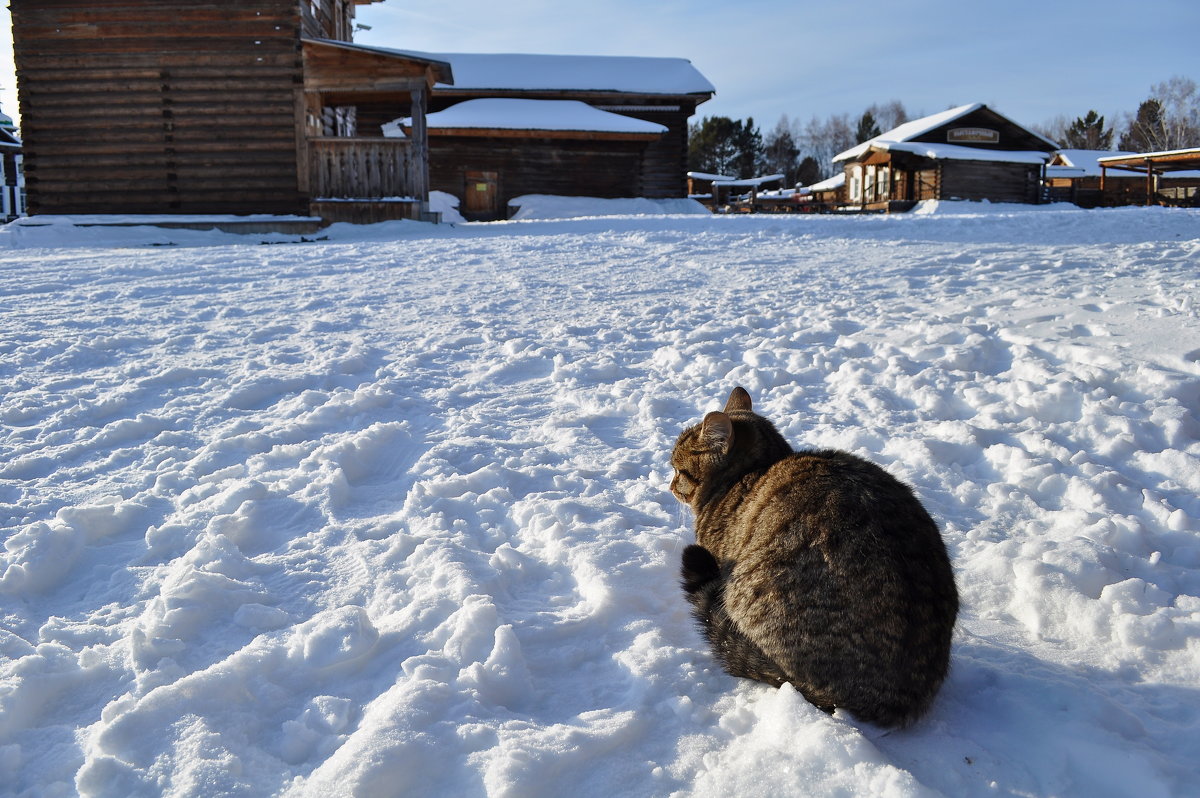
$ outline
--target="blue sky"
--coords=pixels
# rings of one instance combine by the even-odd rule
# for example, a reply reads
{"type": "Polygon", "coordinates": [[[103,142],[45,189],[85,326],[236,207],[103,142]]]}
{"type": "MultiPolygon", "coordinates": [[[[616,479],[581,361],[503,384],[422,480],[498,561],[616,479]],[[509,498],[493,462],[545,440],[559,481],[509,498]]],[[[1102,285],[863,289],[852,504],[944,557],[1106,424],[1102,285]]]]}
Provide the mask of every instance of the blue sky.
{"type": "Polygon", "coordinates": [[[751,116],[766,131],[784,114],[804,120],[843,112],[856,116],[873,103],[899,99],[913,116],[982,101],[1023,124],[1041,124],[1060,114],[1074,118],[1093,108],[1111,118],[1135,110],[1153,85],[1178,74],[1200,80],[1200,0],[1142,0],[1133,3],[1102,0],[742,0],[614,0],[571,4],[558,0],[445,0],[437,4],[391,0],[359,8],[358,22],[373,27],[358,34],[358,41],[386,46],[442,52],[530,52],[575,54],[676,56],[690,59],[717,88],[717,96],[698,110],[698,115],[751,116]]]}
{"type": "MultiPolygon", "coordinates": [[[[357,21],[372,28],[358,33],[359,42],[406,49],[449,52],[513,52],[686,57],[718,88],[716,98],[699,108],[699,115],[750,116],[766,131],[784,114],[802,120],[844,112],[857,117],[869,104],[899,99],[912,116],[981,101],[1023,124],[1041,124],[1060,114],[1073,118],[1093,109],[1113,120],[1148,97],[1150,86],[1177,74],[1200,80],[1200,0],[1141,0],[1135,3],[1096,0],[786,0],[617,0],[583,3],[548,0],[443,0],[437,3],[389,0],[359,8],[357,21]]],[[[0,108],[15,117],[16,103],[7,8],[0,10],[0,108]]]]}

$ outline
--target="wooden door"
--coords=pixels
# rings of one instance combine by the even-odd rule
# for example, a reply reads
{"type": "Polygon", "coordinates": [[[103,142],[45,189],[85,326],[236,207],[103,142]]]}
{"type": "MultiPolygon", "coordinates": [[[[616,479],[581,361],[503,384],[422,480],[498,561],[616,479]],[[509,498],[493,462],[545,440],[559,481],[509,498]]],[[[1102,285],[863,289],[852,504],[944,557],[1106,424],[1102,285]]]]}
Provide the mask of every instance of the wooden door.
{"type": "Polygon", "coordinates": [[[462,211],[473,216],[498,216],[499,210],[498,172],[493,171],[465,171],[465,187],[462,211]]]}

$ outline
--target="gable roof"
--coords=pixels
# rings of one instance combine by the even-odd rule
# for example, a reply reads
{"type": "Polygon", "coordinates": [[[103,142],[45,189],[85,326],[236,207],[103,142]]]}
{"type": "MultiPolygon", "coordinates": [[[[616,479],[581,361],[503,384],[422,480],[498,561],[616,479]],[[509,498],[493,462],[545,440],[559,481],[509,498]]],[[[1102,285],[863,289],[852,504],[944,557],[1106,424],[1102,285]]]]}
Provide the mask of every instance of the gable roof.
{"type": "MultiPolygon", "coordinates": [[[[1009,158],[993,157],[1007,154],[1015,155],[1015,151],[995,151],[949,144],[923,144],[919,147],[913,146],[914,140],[950,123],[979,111],[984,111],[1017,128],[1045,144],[1050,149],[1058,149],[1058,144],[1013,122],[982,103],[974,103],[960,106],[904,123],[878,136],[834,156],[833,162],[855,159],[871,150],[901,150],[913,152],[932,158],[980,158],[981,153],[989,155],[982,160],[1029,160],[1022,158],[1009,158]]],[[[1035,158],[1036,163],[1046,158],[1035,158]]]]}
{"type": "MultiPolygon", "coordinates": [[[[453,91],[583,91],[670,95],[713,94],[716,88],[686,59],[653,57],[515,54],[425,53],[428,58],[450,63],[454,72],[453,91]]],[[[451,88],[446,84],[438,83],[434,88],[451,88]]]]}

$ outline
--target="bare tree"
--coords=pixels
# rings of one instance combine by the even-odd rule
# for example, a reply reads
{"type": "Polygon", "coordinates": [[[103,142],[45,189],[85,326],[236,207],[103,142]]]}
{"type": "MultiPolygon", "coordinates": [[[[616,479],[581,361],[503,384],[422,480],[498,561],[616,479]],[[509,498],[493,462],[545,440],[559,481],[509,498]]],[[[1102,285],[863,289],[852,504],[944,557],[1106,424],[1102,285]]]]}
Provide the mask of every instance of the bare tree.
{"type": "Polygon", "coordinates": [[[1200,90],[1194,80],[1179,75],[1151,87],[1151,96],[1140,105],[1135,115],[1127,115],[1126,129],[1120,140],[1120,148],[1140,152],[1146,152],[1187,148],[1200,146],[1200,90]]]}

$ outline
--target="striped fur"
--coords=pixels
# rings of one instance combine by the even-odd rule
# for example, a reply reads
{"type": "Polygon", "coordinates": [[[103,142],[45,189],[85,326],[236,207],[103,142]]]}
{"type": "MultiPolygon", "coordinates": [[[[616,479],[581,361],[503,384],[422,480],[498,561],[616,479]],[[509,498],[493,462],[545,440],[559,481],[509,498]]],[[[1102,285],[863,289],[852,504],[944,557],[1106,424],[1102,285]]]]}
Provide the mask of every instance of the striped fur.
{"type": "Polygon", "coordinates": [[[778,685],[789,681],[812,703],[827,710],[842,706],[863,720],[886,726],[904,726],[925,712],[946,676],[958,598],[949,559],[937,526],[909,488],[872,463],[840,450],[794,452],[770,422],[754,413],[748,393],[740,387],[733,390],[724,412],[712,413],[680,435],[672,454],[672,492],[695,512],[696,544],[685,548],[681,571],[683,587],[696,617],[718,660],[729,673],[778,685]]]}

